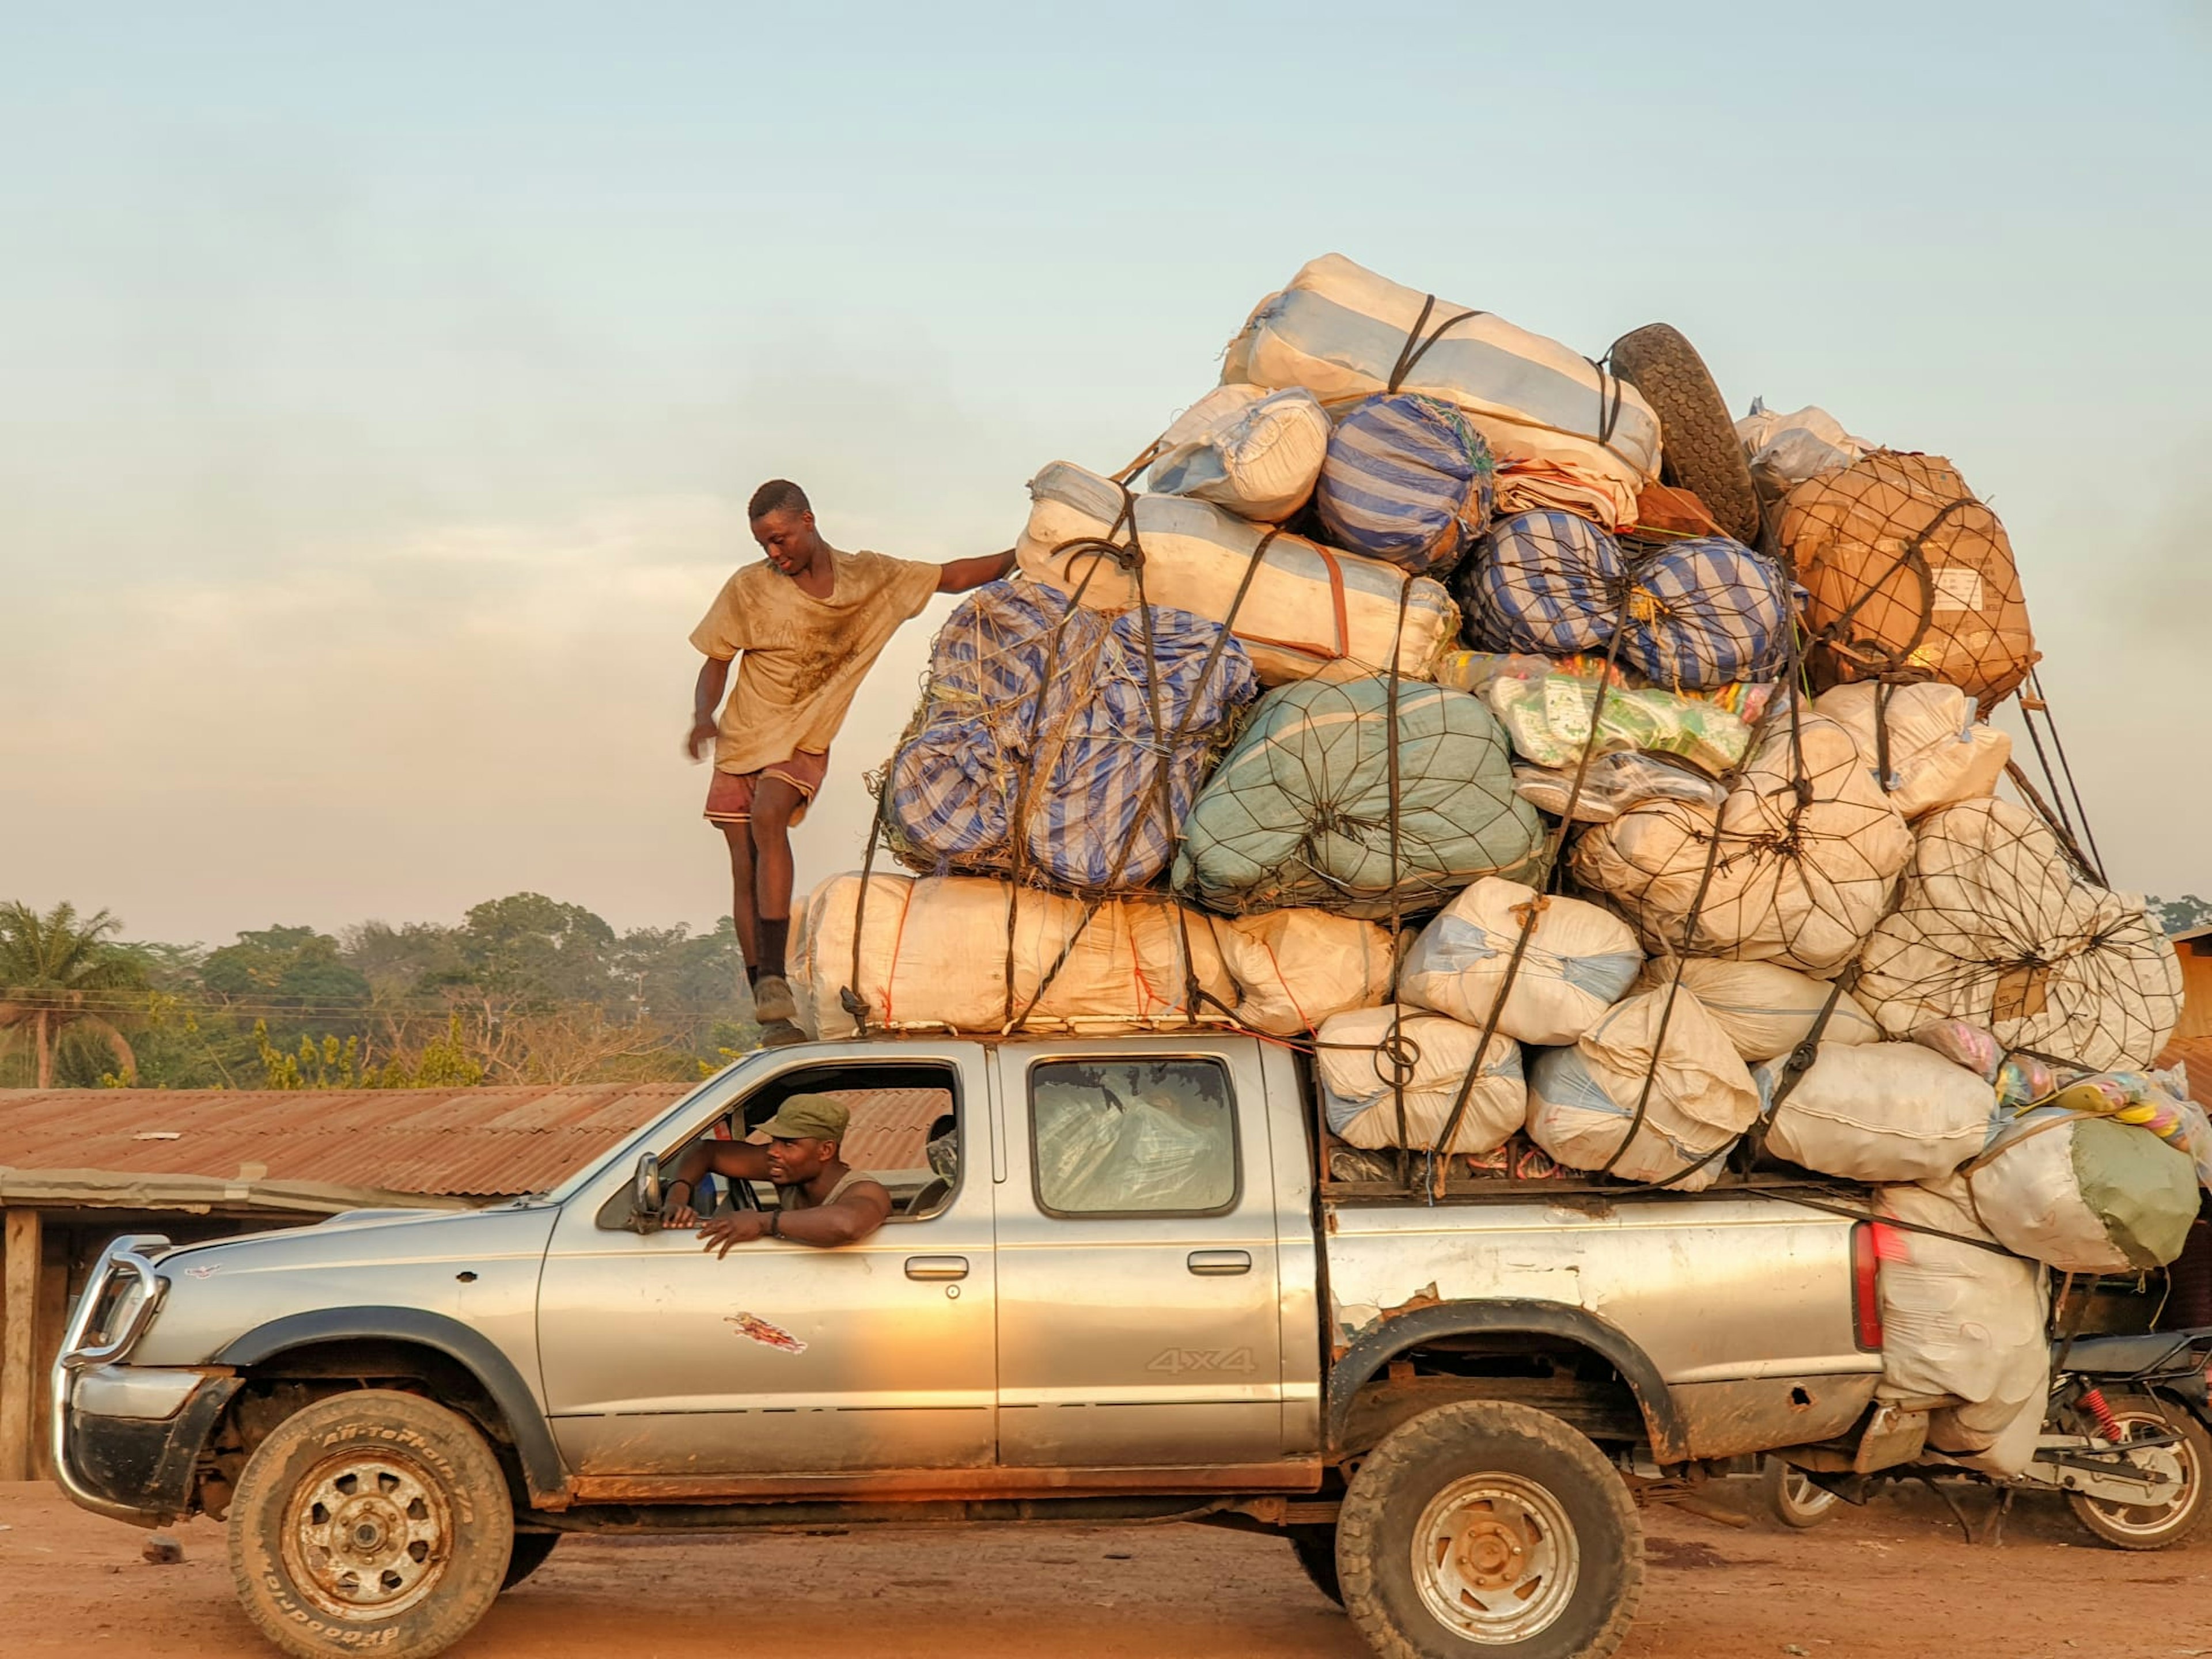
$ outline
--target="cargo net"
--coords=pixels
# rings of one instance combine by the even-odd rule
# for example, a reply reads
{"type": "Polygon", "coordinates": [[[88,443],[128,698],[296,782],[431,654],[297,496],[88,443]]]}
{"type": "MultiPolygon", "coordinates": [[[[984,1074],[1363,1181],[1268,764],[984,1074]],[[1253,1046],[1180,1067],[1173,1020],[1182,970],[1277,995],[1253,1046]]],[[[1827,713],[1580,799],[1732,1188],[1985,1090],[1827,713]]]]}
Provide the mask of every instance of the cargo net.
{"type": "Polygon", "coordinates": [[[1143,888],[1165,872],[1200,781],[1258,687],[1249,656],[1224,629],[1181,611],[1141,605],[1116,616],[1086,608],[1048,586],[998,581],[964,599],[935,638],[922,697],[889,767],[880,794],[884,842],[899,861],[922,874],[988,873],[1079,895],[1143,888]]]}
{"type": "Polygon", "coordinates": [[[1967,691],[1985,714],[2020,685],[2037,659],[2017,567],[2004,526],[1943,457],[1877,450],[1850,465],[1820,472],[1792,488],[1770,518],[1771,550],[1788,561],[1806,593],[1807,665],[1815,691],[1851,680],[1938,681],[1967,691]]]}

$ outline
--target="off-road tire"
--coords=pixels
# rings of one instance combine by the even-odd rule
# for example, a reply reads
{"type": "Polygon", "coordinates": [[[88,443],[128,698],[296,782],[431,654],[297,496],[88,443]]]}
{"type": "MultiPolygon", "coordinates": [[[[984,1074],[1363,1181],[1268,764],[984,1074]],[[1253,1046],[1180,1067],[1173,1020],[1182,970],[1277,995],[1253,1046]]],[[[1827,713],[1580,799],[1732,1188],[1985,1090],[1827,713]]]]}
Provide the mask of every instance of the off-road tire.
{"type": "Polygon", "coordinates": [[[1480,1400],[1440,1407],[1402,1424],[1369,1453],[1350,1483],[1338,1520],[1337,1562],[1346,1610],[1365,1641],[1384,1659],[1601,1659],[1617,1650],[1632,1624],[1644,1584],[1641,1523],[1624,1481],[1591,1441],[1555,1417],[1516,1403],[1480,1400]],[[1567,1522],[1578,1559],[1564,1607],[1546,1625],[1518,1639],[1479,1642],[1454,1630],[1428,1608],[1415,1579],[1415,1533],[1429,1507],[1460,1482],[1498,1476],[1544,1492],[1567,1522]]]}
{"type": "Polygon", "coordinates": [[[2185,1408],[2140,1392],[2108,1391],[2107,1402],[2120,1419],[2157,1420],[2158,1424],[2179,1434],[2183,1443],[2177,1449],[2191,1486],[2185,1501],[2169,1519],[2130,1522],[2110,1513],[2117,1506],[2079,1493],[2068,1493],[2069,1504],[2077,1520],[2102,1541],[2124,1551],[2148,1552],[2172,1548],[2197,1533],[2212,1504],[2212,1437],[2185,1408]]]}
{"type": "Polygon", "coordinates": [[[1345,1603],[1339,1577],[1336,1555],[1336,1528],[1328,1525],[1301,1525],[1287,1528],[1285,1534],[1301,1568],[1316,1589],[1340,1608],[1345,1603]]]}
{"type": "Polygon", "coordinates": [[[1740,541],[1757,546],[1761,527],[1760,505],[1746,456],[1726,404],[1702,359],[1683,335],[1670,325],[1655,323],[1638,329],[1615,341],[1609,354],[1614,372],[1638,390],[1662,422],[1662,481],[1696,494],[1721,528],[1740,541]]]}
{"type": "MultiPolygon", "coordinates": [[[[485,1438],[465,1418],[427,1399],[398,1391],[370,1389],[327,1397],[285,1419],[263,1440],[246,1465],[228,1516],[229,1558],[240,1602],[264,1638],[297,1659],[329,1659],[372,1651],[384,1659],[429,1659],[466,1635],[495,1600],[514,1554],[513,1509],[506,1480],[485,1438]],[[380,1540],[406,1536],[413,1586],[388,1613],[369,1606],[331,1605],[335,1591],[312,1570],[302,1523],[321,1513],[327,1536],[351,1542],[361,1535],[347,1516],[360,1504],[359,1525],[374,1528],[380,1540]],[[434,1545],[416,1534],[425,1526],[434,1528],[434,1545]],[[317,1498],[331,1493],[336,1511],[317,1498]]],[[[385,1556],[354,1574],[377,1588],[384,1573],[405,1580],[385,1556]]],[[[334,1571],[331,1555],[324,1554],[324,1580],[334,1571]]]]}
{"type": "Polygon", "coordinates": [[[1788,1527],[1801,1530],[1819,1527],[1833,1518],[1843,1501],[1833,1493],[1812,1484],[1795,1468],[1773,1456],[1761,1459],[1760,1484],[1765,1508],[1773,1518],[1788,1527]]]}
{"type": "Polygon", "coordinates": [[[508,1562],[500,1586],[501,1592],[513,1589],[533,1574],[550,1557],[563,1534],[556,1532],[518,1532],[514,1535],[508,1562]]]}

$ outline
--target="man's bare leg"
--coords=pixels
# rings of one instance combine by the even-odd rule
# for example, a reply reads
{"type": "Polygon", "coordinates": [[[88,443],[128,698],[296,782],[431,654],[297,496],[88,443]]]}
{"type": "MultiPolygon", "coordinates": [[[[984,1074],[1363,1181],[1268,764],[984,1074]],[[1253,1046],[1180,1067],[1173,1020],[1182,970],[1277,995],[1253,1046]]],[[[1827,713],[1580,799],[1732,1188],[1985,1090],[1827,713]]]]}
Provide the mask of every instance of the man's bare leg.
{"type": "Polygon", "coordinates": [[[778,777],[763,775],[754,793],[751,823],[755,879],[754,909],[758,954],[752,958],[758,970],[755,984],[763,1026],[789,1028],[769,1030],[769,1040],[795,1040],[799,1034],[789,1023],[794,1012],[784,980],[793,883],[793,862],[787,834],[793,814],[802,807],[805,798],[797,787],[778,777]]]}
{"type": "Polygon", "coordinates": [[[746,821],[720,823],[728,847],[732,876],[732,922],[750,979],[759,959],[755,896],[756,879],[750,827],[746,821]]]}

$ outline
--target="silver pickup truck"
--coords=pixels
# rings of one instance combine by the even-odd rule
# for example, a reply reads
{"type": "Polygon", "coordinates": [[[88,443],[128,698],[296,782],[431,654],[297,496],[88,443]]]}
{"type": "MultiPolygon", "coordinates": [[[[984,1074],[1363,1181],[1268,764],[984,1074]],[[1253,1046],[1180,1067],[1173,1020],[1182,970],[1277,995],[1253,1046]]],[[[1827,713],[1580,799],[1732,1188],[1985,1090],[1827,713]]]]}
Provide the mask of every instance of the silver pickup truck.
{"type": "MultiPolygon", "coordinates": [[[[1741,1453],[1817,1445],[1820,1468],[1864,1468],[1911,1455],[1874,1395],[1881,1362],[1872,1246],[1863,1224],[1781,1190],[1724,1186],[1695,1195],[1462,1178],[1429,1203],[1390,1185],[1319,1182],[1312,1073],[1304,1057],[1249,1036],[1200,1036],[1081,1040],[878,1039],[751,1054],[558,1188],[477,1212],[356,1212],[311,1227],[179,1249],[140,1235],[110,1248],[74,1311],[54,1377],[53,1459],[70,1497],[94,1510],[151,1526],[199,1512],[223,1519],[246,1609],[276,1645],[311,1659],[369,1650],[405,1659],[450,1645],[571,1532],[946,1521],[1200,1522],[1276,1533],[1384,1656],[1607,1654],[1632,1620],[1644,1573],[1638,1499],[1677,1493],[1741,1453]],[[702,1134],[745,1131],[796,1091],[900,1099],[954,1126],[931,1167],[884,1171],[894,1215],[864,1243],[830,1249],[763,1239],[719,1259],[660,1220],[659,1167],[702,1134]]],[[[724,1203],[775,1203],[740,1182],[724,1203]]]]}

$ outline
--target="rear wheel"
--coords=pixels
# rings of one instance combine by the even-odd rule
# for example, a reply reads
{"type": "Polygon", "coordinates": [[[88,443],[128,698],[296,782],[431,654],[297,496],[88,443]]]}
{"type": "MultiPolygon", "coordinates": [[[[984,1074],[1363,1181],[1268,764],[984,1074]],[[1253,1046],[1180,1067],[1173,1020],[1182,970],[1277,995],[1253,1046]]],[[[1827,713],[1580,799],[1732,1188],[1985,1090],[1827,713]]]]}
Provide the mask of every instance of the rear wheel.
{"type": "Polygon", "coordinates": [[[1840,1499],[1832,1492],[1814,1483],[1804,1472],[1771,1456],[1762,1459],[1761,1486],[1765,1504],[1774,1517],[1792,1528],[1806,1529],[1816,1527],[1832,1518],[1840,1499]]]}
{"type": "Polygon", "coordinates": [[[2172,1434],[2180,1437],[2175,1444],[2148,1447],[2127,1454],[2130,1463],[2165,1474],[2176,1483],[2163,1503],[2130,1504],[2069,1492],[2068,1502],[2077,1519],[2100,1539],[2119,1548],[2134,1551],[2158,1551],[2182,1542],[2196,1531],[2205,1514],[2208,1478],[2212,1478],[2212,1438],[2183,1407],[2166,1405],[2149,1395],[2112,1393],[2106,1397],[2126,1440],[2172,1434]]]}
{"type": "Polygon", "coordinates": [[[465,1636],[493,1603],[514,1555],[513,1513],[505,1477],[483,1436],[461,1416],[428,1400],[397,1391],[366,1389],[327,1398],[283,1420],[263,1440],[246,1465],[228,1514],[229,1557],[240,1602],[264,1638],[300,1659],[326,1659],[371,1650],[387,1659],[428,1659],[465,1636]]]}
{"type": "Polygon", "coordinates": [[[1376,1446],[1352,1480],[1339,1518],[1337,1557],[1346,1608],[1366,1640],[1385,1659],[1467,1659],[1478,1653],[1533,1659],[1600,1659],[1617,1649],[1632,1622],[1644,1583],[1641,1527],[1625,1484],[1593,1443],[1555,1417],[1513,1403],[1483,1401],[1445,1406],[1411,1419],[1376,1446]]]}

